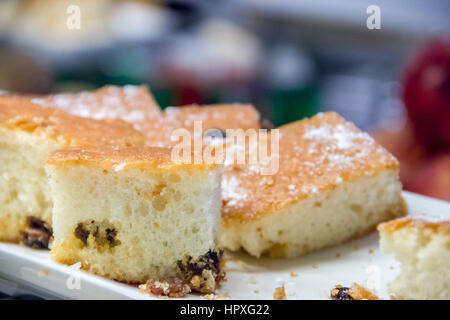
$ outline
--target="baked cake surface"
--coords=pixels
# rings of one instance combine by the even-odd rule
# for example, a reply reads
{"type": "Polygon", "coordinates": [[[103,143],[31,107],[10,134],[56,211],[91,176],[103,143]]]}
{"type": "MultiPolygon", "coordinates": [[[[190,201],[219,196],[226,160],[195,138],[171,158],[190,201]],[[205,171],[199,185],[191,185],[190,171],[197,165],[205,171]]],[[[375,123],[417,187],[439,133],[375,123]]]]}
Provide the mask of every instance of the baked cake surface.
{"type": "Polygon", "coordinates": [[[116,86],[106,86],[94,91],[87,91],[76,93],[63,93],[37,97],[32,98],[31,102],[47,107],[53,107],[61,109],[69,113],[82,117],[98,119],[120,119],[132,123],[142,121],[151,118],[159,117],[161,112],[158,105],[146,86],[139,86],[127,85],[122,87],[116,86]]]}
{"type": "Polygon", "coordinates": [[[63,146],[91,146],[114,145],[142,145],[143,141],[142,135],[133,128],[130,124],[118,119],[113,120],[111,119],[97,120],[78,117],[57,109],[44,107],[31,102],[28,98],[0,96],[0,128],[33,135],[37,137],[50,139],[57,142],[63,143],[63,146]]]}
{"type": "Polygon", "coordinates": [[[259,123],[260,117],[258,112],[252,105],[246,104],[218,104],[205,106],[192,105],[179,107],[169,107],[165,109],[161,118],[157,121],[153,120],[138,125],[141,130],[146,137],[146,145],[169,146],[179,143],[176,141],[172,141],[171,136],[173,131],[180,128],[185,129],[194,134],[194,123],[197,121],[202,121],[202,128],[203,132],[211,129],[216,129],[224,131],[227,129],[259,129],[259,123]]]}
{"type": "Polygon", "coordinates": [[[143,144],[143,136],[133,128],[131,124],[118,120],[98,120],[81,118],[53,108],[47,108],[31,103],[27,98],[0,96],[0,240],[18,242],[23,236],[25,243],[34,243],[33,246],[39,247],[38,239],[47,234],[51,225],[51,201],[49,197],[48,181],[44,169],[45,159],[50,152],[57,149],[77,146],[90,147],[105,145],[130,146],[143,144]],[[40,226],[39,234],[26,230],[38,225],[40,226]],[[26,239],[32,233],[34,234],[33,239],[26,239]]]}
{"type": "Polygon", "coordinates": [[[51,153],[47,160],[47,165],[54,204],[53,215],[54,242],[51,251],[52,260],[67,264],[81,262],[82,268],[109,278],[132,283],[147,283],[149,291],[159,294],[174,295],[185,292],[186,286],[195,291],[212,292],[221,278],[220,261],[221,252],[217,249],[220,223],[220,186],[222,167],[217,165],[200,165],[177,164],[171,161],[171,149],[153,147],[138,148],[107,148],[67,150],[59,150],[51,153]],[[178,288],[167,292],[157,292],[157,283],[162,288],[178,288]]]}
{"type": "MultiPolygon", "coordinates": [[[[401,192],[401,184],[398,177],[399,164],[395,158],[368,135],[333,112],[319,114],[312,118],[295,122],[279,128],[279,169],[275,175],[261,175],[261,165],[238,165],[231,163],[226,165],[222,185],[222,226],[222,245],[232,250],[244,249],[256,257],[265,254],[272,256],[293,257],[324,247],[340,243],[373,230],[377,223],[406,214],[401,192]]],[[[255,152],[257,145],[249,145],[249,153],[255,152]]]]}
{"type": "Polygon", "coordinates": [[[380,235],[380,246],[385,252],[394,253],[396,257],[402,264],[401,274],[387,286],[390,292],[396,299],[450,299],[450,214],[439,216],[425,216],[402,218],[380,224],[378,228],[380,235]]]}

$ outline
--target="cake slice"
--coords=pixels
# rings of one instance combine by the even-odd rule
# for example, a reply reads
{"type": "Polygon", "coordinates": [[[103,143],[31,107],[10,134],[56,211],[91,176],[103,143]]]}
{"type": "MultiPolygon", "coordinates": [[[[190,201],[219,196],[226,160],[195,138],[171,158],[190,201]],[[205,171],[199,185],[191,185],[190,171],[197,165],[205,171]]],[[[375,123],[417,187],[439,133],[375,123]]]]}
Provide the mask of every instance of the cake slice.
{"type": "Polygon", "coordinates": [[[97,90],[74,93],[62,93],[45,96],[33,97],[31,102],[47,107],[52,107],[61,109],[71,114],[82,117],[98,119],[120,119],[132,123],[138,123],[145,120],[159,117],[161,113],[160,108],[146,86],[139,86],[127,85],[122,87],[116,86],[105,86],[97,90]]]}
{"type": "Polygon", "coordinates": [[[44,170],[45,160],[49,152],[57,149],[71,147],[89,147],[107,145],[127,146],[143,144],[143,136],[133,128],[131,124],[118,120],[100,120],[86,119],[71,115],[63,111],[51,108],[46,108],[32,103],[26,98],[0,96],[0,241],[18,242],[22,239],[24,243],[34,247],[46,247],[51,225],[51,203],[47,178],[44,170]]]}
{"type": "MultiPolygon", "coordinates": [[[[278,161],[278,171],[272,175],[261,175],[263,164],[241,165],[227,161],[222,184],[222,230],[221,245],[232,250],[244,249],[253,256],[294,257],[322,248],[338,244],[374,230],[378,223],[404,215],[406,211],[401,194],[402,187],[399,178],[399,165],[396,159],[368,135],[333,112],[317,114],[312,118],[295,122],[279,128],[279,155],[273,154],[272,158],[278,161]]],[[[249,153],[257,153],[256,145],[249,145],[249,153]]]]}
{"type": "Polygon", "coordinates": [[[138,148],[110,148],[63,150],[53,152],[47,159],[47,166],[54,204],[53,215],[54,242],[50,253],[53,260],[69,265],[80,262],[83,269],[102,276],[130,283],[147,283],[146,289],[154,293],[173,296],[187,292],[186,288],[201,292],[213,292],[222,275],[220,268],[221,253],[217,248],[220,224],[220,186],[222,167],[217,165],[199,165],[177,164],[172,161],[170,149],[154,147],[138,148]]]}
{"type": "Polygon", "coordinates": [[[389,253],[393,252],[402,265],[401,273],[388,287],[391,294],[397,299],[437,299],[450,300],[450,215],[440,217],[424,216],[398,219],[384,223],[378,226],[380,237],[380,246],[384,251],[389,253]]]}
{"type": "Polygon", "coordinates": [[[193,136],[195,127],[195,122],[201,121],[201,128],[203,132],[212,129],[217,129],[225,132],[226,129],[260,129],[260,116],[257,110],[251,104],[218,104],[203,106],[193,105],[178,107],[169,107],[164,110],[161,118],[152,120],[139,124],[139,128],[146,137],[146,144],[156,146],[172,146],[178,143],[178,141],[172,141],[171,136],[174,130],[182,128],[188,130],[193,136]]]}

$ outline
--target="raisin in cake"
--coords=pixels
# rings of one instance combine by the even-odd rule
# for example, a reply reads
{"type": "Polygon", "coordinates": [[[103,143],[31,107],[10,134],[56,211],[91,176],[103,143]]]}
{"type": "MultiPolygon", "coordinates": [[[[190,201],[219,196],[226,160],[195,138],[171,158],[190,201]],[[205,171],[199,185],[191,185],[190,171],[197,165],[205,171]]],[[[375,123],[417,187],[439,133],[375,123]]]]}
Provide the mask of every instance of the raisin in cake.
{"type": "Polygon", "coordinates": [[[397,299],[439,299],[450,300],[450,215],[446,216],[436,217],[429,216],[401,218],[381,224],[378,228],[380,235],[380,243],[381,247],[385,252],[394,253],[397,259],[401,262],[402,266],[401,274],[391,283],[388,286],[390,293],[397,299]]]}
{"type": "Polygon", "coordinates": [[[402,187],[399,178],[399,165],[396,159],[368,135],[333,112],[329,112],[283,126],[279,128],[279,168],[275,175],[261,175],[261,165],[237,165],[233,163],[226,164],[222,186],[222,230],[221,245],[232,250],[244,249],[253,256],[268,255],[274,257],[294,257],[322,248],[338,244],[374,230],[378,223],[404,215],[406,210],[401,194],[402,187]]]}
{"type": "Polygon", "coordinates": [[[47,178],[44,170],[45,160],[49,152],[57,149],[69,147],[89,147],[105,145],[118,145],[122,146],[143,144],[143,138],[141,134],[133,129],[132,125],[119,120],[102,120],[86,119],[71,115],[58,109],[46,108],[32,103],[26,98],[0,96],[0,241],[19,242],[23,234],[25,243],[35,247],[41,247],[46,245],[38,239],[48,233],[51,222],[51,203],[47,178]],[[37,233],[33,231],[27,232],[27,229],[36,229],[37,233]]]}
{"type": "Polygon", "coordinates": [[[196,121],[201,121],[201,126],[202,132],[212,129],[216,129],[224,131],[227,129],[259,129],[260,125],[259,123],[260,117],[258,112],[252,105],[246,104],[217,104],[204,106],[193,105],[178,107],[170,107],[165,109],[161,117],[157,120],[151,120],[141,124],[139,128],[146,137],[146,144],[157,146],[170,146],[178,143],[178,141],[172,141],[171,136],[174,130],[182,128],[187,130],[193,135],[196,121]]]}
{"type": "Polygon", "coordinates": [[[45,107],[55,107],[77,116],[98,119],[120,119],[132,123],[138,123],[147,119],[151,119],[159,117],[161,112],[158,105],[146,86],[136,86],[128,85],[123,87],[115,86],[106,86],[94,91],[87,91],[75,93],[62,93],[45,96],[35,97],[30,100],[34,103],[39,104],[45,107]]]}
{"type": "Polygon", "coordinates": [[[222,276],[219,265],[221,253],[217,248],[220,224],[220,186],[222,167],[217,165],[200,165],[178,164],[172,162],[170,149],[155,147],[138,148],[104,148],[85,150],[61,150],[53,152],[47,160],[47,165],[54,204],[53,218],[54,240],[51,251],[52,260],[70,265],[80,261],[83,269],[109,278],[132,283],[142,283],[148,281],[148,290],[158,294],[175,295],[186,288],[202,292],[212,292],[222,276]]]}

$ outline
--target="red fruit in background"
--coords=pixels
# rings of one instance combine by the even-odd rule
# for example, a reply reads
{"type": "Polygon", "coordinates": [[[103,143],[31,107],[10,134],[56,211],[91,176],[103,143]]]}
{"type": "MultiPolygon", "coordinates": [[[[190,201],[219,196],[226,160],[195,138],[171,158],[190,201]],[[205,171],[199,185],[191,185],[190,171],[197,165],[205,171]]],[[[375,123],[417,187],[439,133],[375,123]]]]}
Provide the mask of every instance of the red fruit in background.
{"type": "Polygon", "coordinates": [[[400,161],[400,176],[403,186],[406,190],[410,190],[410,184],[414,179],[419,168],[427,161],[425,152],[422,146],[418,145],[416,140],[414,137],[410,123],[404,124],[399,123],[397,124],[393,124],[389,129],[385,128],[381,128],[376,131],[372,132],[373,138],[395,156],[400,161]]]}
{"type": "Polygon", "coordinates": [[[430,151],[434,151],[444,148],[450,148],[450,34],[430,42],[415,55],[408,65],[405,74],[403,86],[403,100],[405,104],[407,112],[413,126],[414,132],[418,140],[424,147],[430,151]]]}
{"type": "Polygon", "coordinates": [[[409,185],[409,190],[418,193],[437,198],[450,201],[450,151],[448,153],[436,156],[426,161],[417,171],[409,185]]]}

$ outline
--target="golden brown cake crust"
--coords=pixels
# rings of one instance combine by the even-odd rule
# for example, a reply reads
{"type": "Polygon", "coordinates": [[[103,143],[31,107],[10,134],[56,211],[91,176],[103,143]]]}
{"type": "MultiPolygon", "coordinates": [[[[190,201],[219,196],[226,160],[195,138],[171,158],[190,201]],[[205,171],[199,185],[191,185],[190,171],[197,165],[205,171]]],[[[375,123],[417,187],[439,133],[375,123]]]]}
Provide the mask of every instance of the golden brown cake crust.
{"type": "Polygon", "coordinates": [[[222,196],[223,200],[222,217],[225,223],[237,220],[241,222],[256,220],[267,214],[273,213],[312,194],[334,189],[342,182],[349,182],[366,175],[373,175],[384,170],[398,170],[399,163],[389,152],[379,145],[366,133],[362,132],[351,123],[347,122],[337,114],[333,112],[328,112],[280,127],[279,154],[279,170],[275,175],[261,176],[257,166],[239,165],[226,166],[222,186],[222,196]]]}
{"type": "Polygon", "coordinates": [[[379,232],[389,233],[390,234],[402,229],[418,229],[429,230],[435,233],[450,235],[450,219],[446,221],[430,221],[425,218],[420,218],[406,217],[397,219],[387,222],[379,224],[377,228],[379,232]]]}
{"type": "Polygon", "coordinates": [[[128,147],[124,148],[114,147],[101,147],[97,148],[75,149],[57,150],[50,153],[46,161],[47,164],[58,166],[82,165],[105,168],[111,168],[117,171],[130,168],[149,169],[159,168],[166,169],[182,167],[186,169],[196,170],[200,169],[202,170],[215,169],[219,166],[215,164],[177,164],[172,161],[172,149],[163,147],[128,147]]]}
{"type": "Polygon", "coordinates": [[[224,130],[227,129],[238,129],[240,128],[245,130],[250,128],[259,129],[259,114],[252,104],[237,104],[218,104],[202,106],[196,105],[190,105],[179,107],[170,107],[164,110],[166,117],[175,120],[182,121],[189,127],[193,126],[193,120],[203,120],[205,129],[215,128],[224,130]]]}
{"type": "Polygon", "coordinates": [[[176,129],[182,128],[187,129],[190,133],[194,132],[194,121],[202,121],[202,127],[203,131],[210,129],[217,129],[221,130],[232,129],[259,129],[259,113],[251,104],[218,104],[206,106],[192,105],[178,107],[169,107],[164,110],[163,117],[156,121],[154,120],[138,124],[138,128],[146,135],[146,145],[169,146],[175,144],[171,140],[171,134],[176,129]]]}
{"type": "Polygon", "coordinates": [[[5,128],[11,130],[18,130],[55,140],[69,146],[83,146],[87,147],[92,146],[117,145],[123,146],[142,145],[143,141],[142,135],[134,129],[132,125],[121,120],[97,120],[78,117],[57,109],[45,107],[32,103],[28,98],[16,97],[0,96],[0,128],[5,128]]]}
{"type": "Polygon", "coordinates": [[[47,107],[55,107],[77,116],[86,117],[97,119],[104,119],[108,118],[115,119],[121,119],[130,122],[142,121],[150,118],[159,117],[161,112],[158,105],[146,86],[134,86],[128,85],[123,87],[115,86],[105,86],[94,91],[87,91],[76,93],[64,93],[45,96],[34,97],[31,102],[47,107]]]}

